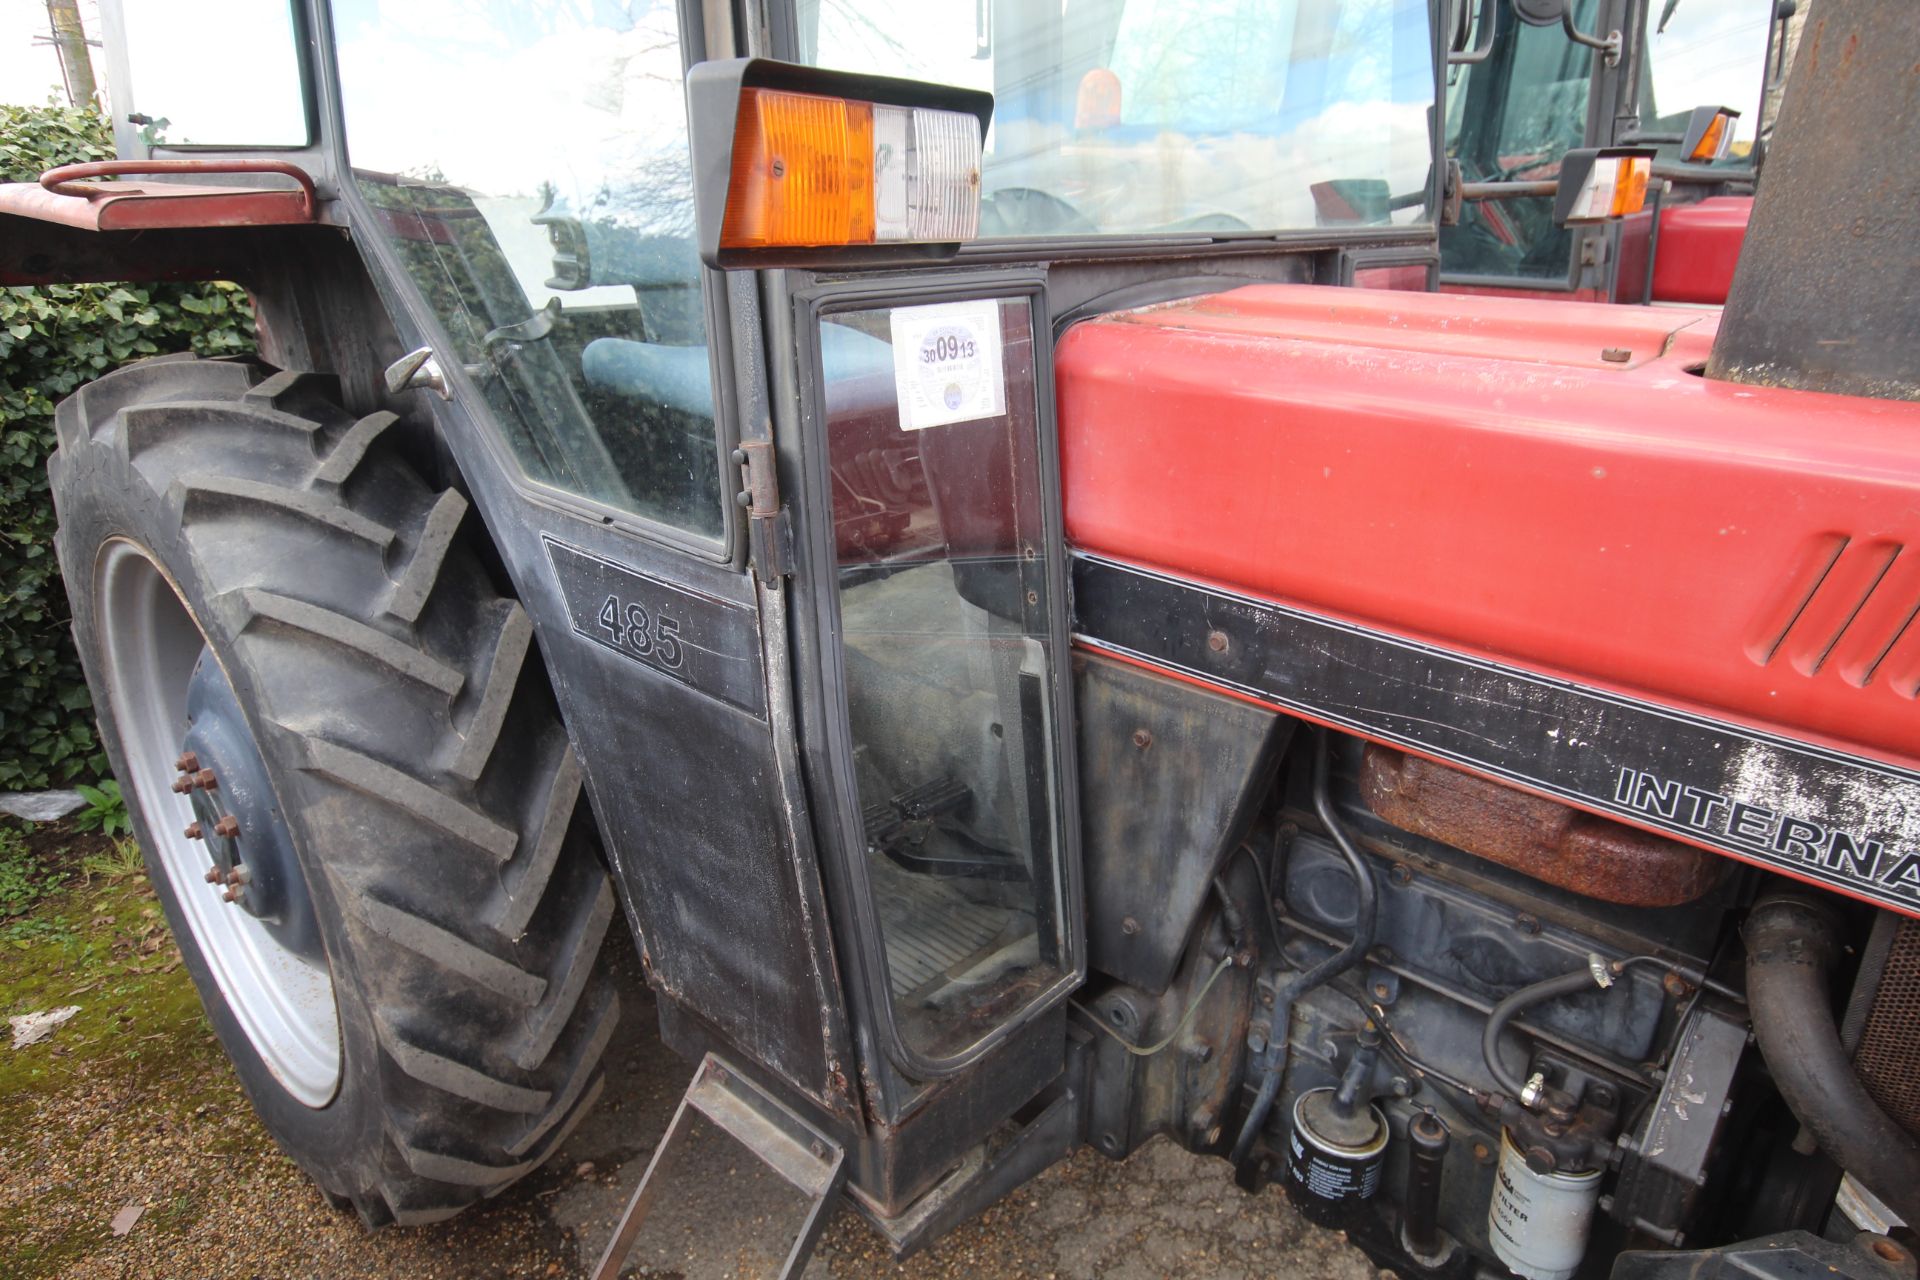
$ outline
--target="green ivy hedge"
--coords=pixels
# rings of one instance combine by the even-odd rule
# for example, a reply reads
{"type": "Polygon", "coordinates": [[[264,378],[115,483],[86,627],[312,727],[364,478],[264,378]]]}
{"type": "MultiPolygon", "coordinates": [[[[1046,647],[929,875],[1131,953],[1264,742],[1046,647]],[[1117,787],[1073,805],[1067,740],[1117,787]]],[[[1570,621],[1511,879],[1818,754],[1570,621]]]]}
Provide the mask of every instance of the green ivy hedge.
{"type": "MultiPolygon", "coordinates": [[[[46,463],[55,446],[53,406],[80,386],[123,364],[153,355],[189,351],[211,356],[251,352],[255,345],[253,316],[246,294],[231,283],[130,285],[98,284],[0,288],[0,789],[38,789],[105,775],[108,767],[96,733],[87,690],[70,636],[67,603],[51,544],[55,521],[47,486],[46,463]]],[[[0,106],[0,182],[34,181],[44,169],[113,155],[108,123],[98,112],[86,109],[0,106]]]]}

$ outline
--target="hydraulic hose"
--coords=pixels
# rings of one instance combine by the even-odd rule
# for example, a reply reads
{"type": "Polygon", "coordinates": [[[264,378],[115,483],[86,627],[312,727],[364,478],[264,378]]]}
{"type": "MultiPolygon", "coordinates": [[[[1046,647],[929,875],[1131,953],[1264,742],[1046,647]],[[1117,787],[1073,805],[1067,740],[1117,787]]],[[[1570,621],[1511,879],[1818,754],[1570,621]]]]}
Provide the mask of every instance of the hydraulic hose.
{"type": "Polygon", "coordinates": [[[1559,975],[1517,990],[1497,1003],[1488,1016],[1483,1033],[1482,1048],[1485,1065],[1501,1091],[1524,1106],[1525,1085],[1504,1063],[1499,1053],[1500,1038],[1507,1025],[1522,1011],[1536,1004],[1600,986],[1596,958],[1584,969],[1559,975]]]}
{"type": "Polygon", "coordinates": [[[1328,731],[1320,730],[1317,735],[1313,785],[1314,810],[1346,862],[1355,884],[1356,900],[1353,936],[1341,950],[1282,983],[1276,992],[1267,1041],[1268,1061],[1255,1100],[1235,1141],[1229,1160],[1237,1167],[1243,1164],[1265,1123],[1284,1080],[1293,1005],[1299,997],[1349,969],[1363,958],[1373,943],[1377,912],[1377,890],[1370,871],[1333,809],[1329,783],[1331,750],[1328,731]]]}
{"type": "Polygon", "coordinates": [[[1746,980],[1753,1033],[1770,1074],[1788,1107],[1825,1153],[1909,1223],[1920,1222],[1920,1143],[1882,1110],[1863,1088],[1836,1030],[1830,1002],[1830,972],[1840,949],[1835,923],[1825,910],[1804,898],[1778,897],[1764,900],[1753,909],[1742,931],[1747,950],[1746,980]]]}

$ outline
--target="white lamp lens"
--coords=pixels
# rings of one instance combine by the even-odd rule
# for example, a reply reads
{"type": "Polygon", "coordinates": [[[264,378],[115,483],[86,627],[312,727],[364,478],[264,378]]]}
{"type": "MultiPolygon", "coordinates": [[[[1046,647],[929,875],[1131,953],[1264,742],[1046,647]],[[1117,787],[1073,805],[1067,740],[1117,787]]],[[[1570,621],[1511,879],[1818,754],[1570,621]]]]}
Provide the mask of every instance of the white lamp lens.
{"type": "Polygon", "coordinates": [[[877,241],[964,241],[977,235],[980,188],[981,138],[978,118],[969,113],[923,108],[874,105],[875,232],[877,241]]]}

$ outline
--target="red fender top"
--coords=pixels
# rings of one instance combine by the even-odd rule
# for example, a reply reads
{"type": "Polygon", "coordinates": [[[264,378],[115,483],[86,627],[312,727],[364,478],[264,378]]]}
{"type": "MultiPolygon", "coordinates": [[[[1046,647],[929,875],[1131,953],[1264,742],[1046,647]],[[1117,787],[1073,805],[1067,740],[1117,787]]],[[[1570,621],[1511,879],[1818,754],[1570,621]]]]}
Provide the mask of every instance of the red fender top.
{"type": "Polygon", "coordinates": [[[1707,311],[1279,285],[1257,286],[1084,322],[1069,330],[1056,350],[1067,535],[1074,547],[1446,648],[1909,768],[1920,759],[1920,405],[1708,381],[1700,376],[1719,317],[1707,311]]]}

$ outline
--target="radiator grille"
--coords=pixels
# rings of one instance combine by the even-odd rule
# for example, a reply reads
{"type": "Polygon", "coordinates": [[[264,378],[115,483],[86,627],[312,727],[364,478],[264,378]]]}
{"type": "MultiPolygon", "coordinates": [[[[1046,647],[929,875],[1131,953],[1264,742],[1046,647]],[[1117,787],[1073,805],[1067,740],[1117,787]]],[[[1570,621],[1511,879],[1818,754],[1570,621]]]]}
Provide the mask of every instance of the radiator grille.
{"type": "Polygon", "coordinates": [[[1898,1122],[1907,1129],[1920,1135],[1920,921],[1909,919],[1899,925],[1854,1059],[1869,1094],[1898,1122]]]}

